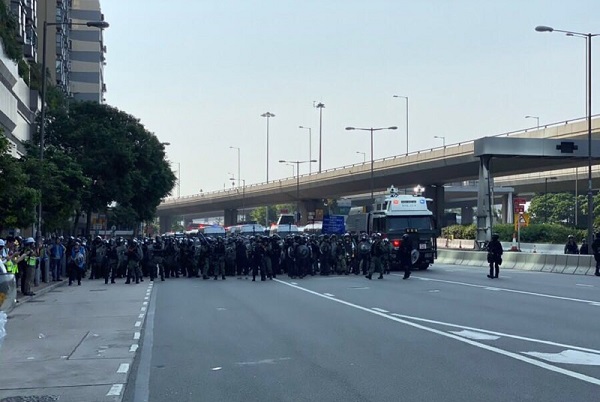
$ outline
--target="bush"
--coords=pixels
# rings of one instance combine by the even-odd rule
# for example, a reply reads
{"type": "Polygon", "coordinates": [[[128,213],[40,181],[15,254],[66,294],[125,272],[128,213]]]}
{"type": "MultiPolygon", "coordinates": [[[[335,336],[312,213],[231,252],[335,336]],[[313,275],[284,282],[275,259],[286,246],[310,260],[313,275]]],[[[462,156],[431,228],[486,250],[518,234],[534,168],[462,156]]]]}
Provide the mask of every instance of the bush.
{"type": "MultiPolygon", "coordinates": [[[[566,243],[568,236],[573,235],[579,244],[582,239],[587,237],[587,230],[575,229],[557,224],[532,224],[527,227],[521,228],[520,234],[522,242],[529,243],[545,243],[562,244],[566,243]]],[[[467,225],[469,226],[454,225],[442,228],[442,237],[447,237],[451,236],[456,239],[474,240],[476,237],[476,225],[467,225]]],[[[513,234],[515,233],[513,224],[498,224],[493,227],[494,233],[498,233],[501,241],[512,241],[513,234]]]]}

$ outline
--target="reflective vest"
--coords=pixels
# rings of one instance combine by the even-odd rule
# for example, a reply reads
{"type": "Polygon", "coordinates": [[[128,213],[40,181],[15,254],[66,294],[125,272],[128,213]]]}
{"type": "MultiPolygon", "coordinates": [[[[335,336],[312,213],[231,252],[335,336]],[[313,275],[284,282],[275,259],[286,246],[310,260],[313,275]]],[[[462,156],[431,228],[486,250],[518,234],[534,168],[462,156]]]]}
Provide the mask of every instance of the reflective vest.
{"type": "Polygon", "coordinates": [[[11,260],[10,259],[5,262],[5,266],[8,273],[16,274],[19,272],[17,264],[16,264],[11,260]]]}
{"type": "Polygon", "coordinates": [[[27,257],[26,260],[28,266],[30,266],[35,267],[37,264],[37,257],[27,257]]]}

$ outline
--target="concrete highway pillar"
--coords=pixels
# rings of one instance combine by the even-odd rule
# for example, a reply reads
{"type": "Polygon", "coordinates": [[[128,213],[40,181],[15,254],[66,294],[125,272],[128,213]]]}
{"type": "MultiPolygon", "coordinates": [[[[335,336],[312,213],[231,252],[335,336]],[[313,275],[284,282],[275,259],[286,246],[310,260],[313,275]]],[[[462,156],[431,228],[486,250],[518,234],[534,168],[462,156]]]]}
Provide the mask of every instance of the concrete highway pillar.
{"type": "Polygon", "coordinates": [[[236,225],[238,222],[238,210],[236,209],[226,209],[224,212],[224,226],[229,226],[236,225]]]}
{"type": "Polygon", "coordinates": [[[479,171],[478,192],[477,219],[476,248],[479,249],[487,242],[491,241],[492,225],[492,210],[491,212],[493,196],[493,180],[490,169],[491,163],[491,156],[480,156],[479,171]]]}
{"type": "MultiPolygon", "coordinates": [[[[309,222],[309,213],[315,214],[317,209],[323,209],[323,204],[321,200],[302,200],[299,205],[300,212],[301,214],[300,225],[304,226],[305,225],[312,222],[312,218],[309,222]]],[[[320,220],[315,216],[314,220],[320,220]]]]}
{"type": "Polygon", "coordinates": [[[514,212],[513,197],[513,193],[511,192],[507,194],[507,202],[506,219],[505,223],[509,223],[510,224],[514,223],[514,212]]]}
{"type": "Polygon", "coordinates": [[[438,234],[440,233],[444,223],[445,210],[444,199],[445,194],[443,185],[434,185],[426,186],[424,196],[433,200],[433,202],[429,204],[429,208],[433,213],[433,215],[436,227],[434,228],[439,231],[438,234]]]}
{"type": "Polygon", "coordinates": [[[467,206],[469,207],[462,207],[461,210],[461,224],[464,225],[469,225],[473,223],[473,219],[474,215],[473,207],[467,206]]]}
{"type": "Polygon", "coordinates": [[[173,222],[173,216],[159,216],[160,233],[163,234],[171,231],[172,226],[173,222]]]}

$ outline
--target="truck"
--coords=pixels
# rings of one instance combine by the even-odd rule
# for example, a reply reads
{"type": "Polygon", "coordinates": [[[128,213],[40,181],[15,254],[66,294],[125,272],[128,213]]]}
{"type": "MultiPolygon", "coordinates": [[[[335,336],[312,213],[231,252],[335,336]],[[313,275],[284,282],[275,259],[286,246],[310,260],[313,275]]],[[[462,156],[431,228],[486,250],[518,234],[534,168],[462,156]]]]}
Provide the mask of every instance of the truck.
{"type": "Polygon", "coordinates": [[[392,246],[390,261],[392,267],[400,266],[399,253],[403,235],[407,234],[411,241],[413,250],[412,255],[413,267],[420,269],[427,269],[437,257],[437,231],[434,224],[433,212],[428,209],[427,203],[432,200],[424,197],[418,192],[412,195],[399,194],[395,187],[391,186],[383,200],[375,204],[371,212],[351,212],[346,221],[347,231],[355,233],[381,233],[382,237],[388,239],[392,246]]]}

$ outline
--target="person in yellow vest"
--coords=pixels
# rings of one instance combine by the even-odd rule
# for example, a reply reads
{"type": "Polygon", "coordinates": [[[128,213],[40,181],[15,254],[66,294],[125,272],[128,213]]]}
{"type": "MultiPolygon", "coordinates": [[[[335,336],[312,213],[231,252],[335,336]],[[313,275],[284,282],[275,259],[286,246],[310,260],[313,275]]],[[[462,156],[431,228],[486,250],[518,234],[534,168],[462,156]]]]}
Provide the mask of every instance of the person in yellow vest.
{"type": "Polygon", "coordinates": [[[7,237],[7,241],[0,239],[0,257],[7,273],[17,276],[19,272],[18,270],[18,266],[16,262],[18,255],[15,251],[14,241],[8,241],[7,237]]]}
{"type": "Polygon", "coordinates": [[[24,295],[31,296],[36,295],[32,291],[33,283],[35,274],[35,270],[38,262],[38,254],[35,247],[35,241],[31,236],[24,241],[24,248],[17,260],[17,263],[24,262],[24,266],[25,270],[24,274],[25,276],[22,290],[24,295]]]}

